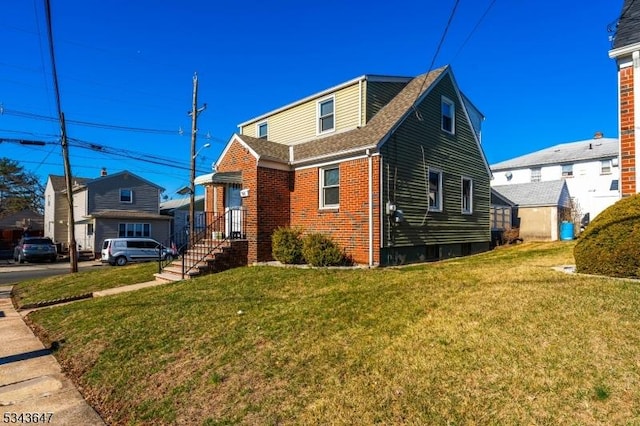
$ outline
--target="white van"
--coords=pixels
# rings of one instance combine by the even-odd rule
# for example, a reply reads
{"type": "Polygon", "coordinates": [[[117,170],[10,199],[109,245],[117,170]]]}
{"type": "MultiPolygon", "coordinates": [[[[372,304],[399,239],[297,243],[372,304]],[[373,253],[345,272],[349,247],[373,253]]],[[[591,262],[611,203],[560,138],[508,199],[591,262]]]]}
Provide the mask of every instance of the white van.
{"type": "Polygon", "coordinates": [[[101,262],[113,265],[123,266],[130,262],[136,262],[153,261],[161,259],[169,261],[178,256],[175,250],[163,246],[155,240],[148,238],[110,238],[103,241],[101,253],[101,262]]]}

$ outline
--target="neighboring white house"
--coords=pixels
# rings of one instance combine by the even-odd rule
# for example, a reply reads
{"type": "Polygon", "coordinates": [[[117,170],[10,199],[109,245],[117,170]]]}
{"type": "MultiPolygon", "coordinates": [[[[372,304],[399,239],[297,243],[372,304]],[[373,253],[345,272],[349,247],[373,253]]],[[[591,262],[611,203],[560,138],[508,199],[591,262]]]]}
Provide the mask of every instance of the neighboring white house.
{"type": "MultiPolygon", "coordinates": [[[[73,179],[74,229],[76,242],[80,251],[92,252],[98,257],[102,241],[106,238],[127,237],[151,237],[165,244],[169,244],[171,216],[160,215],[159,198],[163,189],[159,186],[125,170],[108,176],[104,169],[100,177],[93,179],[73,179]]],[[[63,250],[67,249],[69,240],[68,231],[69,213],[65,177],[50,174],[45,191],[45,205],[44,210],[45,234],[61,245],[63,250]]]]}
{"type": "Polygon", "coordinates": [[[536,182],[553,181],[562,179],[566,181],[570,196],[577,206],[583,218],[588,213],[592,221],[599,213],[620,199],[619,183],[620,171],[618,161],[619,149],[618,138],[605,138],[598,131],[592,139],[560,144],[538,151],[492,165],[493,178],[491,182],[491,187],[498,186],[536,182]]]}

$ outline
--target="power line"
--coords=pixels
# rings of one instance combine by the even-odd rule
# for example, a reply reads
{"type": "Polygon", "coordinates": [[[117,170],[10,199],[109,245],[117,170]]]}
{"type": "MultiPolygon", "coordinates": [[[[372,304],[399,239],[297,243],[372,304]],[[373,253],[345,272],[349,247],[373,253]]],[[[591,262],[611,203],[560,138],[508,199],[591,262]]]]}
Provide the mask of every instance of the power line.
{"type": "MultiPolygon", "coordinates": [[[[127,132],[174,136],[177,135],[183,135],[184,131],[181,129],[175,130],[148,128],[136,127],[86,121],[80,120],[66,119],[66,123],[93,128],[99,128],[107,130],[123,131],[127,132]]],[[[0,115],[4,114],[17,117],[38,120],[42,121],[57,122],[57,118],[40,114],[22,111],[6,108],[0,106],[0,115]]],[[[204,137],[209,140],[212,140],[217,142],[226,143],[222,138],[207,133],[204,137]]]]}
{"type": "Polygon", "coordinates": [[[434,65],[437,57],[446,37],[459,3],[459,0],[456,0],[453,7],[450,15],[436,50],[432,58],[432,60],[428,70],[422,82],[420,89],[417,93],[416,97],[412,105],[412,109],[415,111],[416,117],[420,120],[422,119],[415,105],[421,94],[427,79],[428,74],[432,71],[434,65]]]}
{"type": "Polygon", "coordinates": [[[482,15],[479,19],[474,27],[462,44],[456,53],[451,61],[453,63],[466,45],[471,38],[477,30],[482,22],[486,17],[490,11],[493,7],[497,0],[492,0],[482,15]]]}

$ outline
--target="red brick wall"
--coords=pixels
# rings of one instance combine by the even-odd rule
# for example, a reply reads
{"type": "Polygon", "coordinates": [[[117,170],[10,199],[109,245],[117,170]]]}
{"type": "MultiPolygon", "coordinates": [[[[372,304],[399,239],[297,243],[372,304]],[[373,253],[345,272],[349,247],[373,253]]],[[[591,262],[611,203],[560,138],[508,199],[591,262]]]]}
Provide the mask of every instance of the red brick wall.
{"type": "Polygon", "coordinates": [[[631,195],[636,193],[636,170],[635,157],[636,153],[635,138],[634,95],[633,72],[633,67],[621,68],[619,73],[620,83],[620,148],[621,166],[620,189],[623,197],[631,195]]]}
{"type": "Polygon", "coordinates": [[[257,261],[264,261],[273,260],[272,254],[271,235],[276,228],[290,225],[290,180],[293,176],[293,172],[260,167],[257,172],[258,192],[257,191],[258,203],[257,252],[257,261]]]}
{"type": "MultiPolygon", "coordinates": [[[[218,171],[223,172],[242,171],[242,189],[249,189],[249,196],[242,200],[243,207],[247,209],[246,220],[246,228],[248,244],[248,251],[247,256],[249,264],[258,261],[257,245],[258,225],[257,208],[257,162],[254,156],[243,145],[234,140],[218,166],[218,171]]],[[[206,187],[207,195],[207,211],[212,211],[214,197],[213,192],[217,191],[217,210],[220,215],[224,212],[225,198],[226,194],[225,187],[221,185],[210,185],[206,187]]]]}
{"type": "MultiPolygon", "coordinates": [[[[365,264],[369,263],[369,215],[368,192],[368,162],[366,158],[340,163],[340,205],[339,209],[323,210],[319,209],[319,168],[309,168],[293,172],[262,167],[258,167],[256,160],[239,142],[233,142],[226,154],[218,165],[218,172],[242,171],[242,187],[249,190],[249,196],[243,199],[243,207],[247,208],[246,225],[248,245],[248,263],[271,260],[271,234],[278,226],[300,226],[305,233],[320,232],[328,235],[351,255],[357,263],[365,264]]],[[[379,157],[372,157],[373,195],[373,219],[374,263],[379,263],[380,243],[380,216],[379,157]]],[[[213,212],[214,191],[217,192],[217,212],[223,213],[226,194],[222,185],[207,186],[207,212],[213,212]]]]}
{"type": "MultiPolygon", "coordinates": [[[[369,230],[368,173],[368,159],[364,158],[340,163],[340,209],[323,210],[319,209],[319,168],[311,168],[295,171],[294,189],[291,195],[291,226],[299,226],[307,233],[319,232],[328,235],[351,255],[357,263],[367,264],[369,260],[369,230]]],[[[374,263],[379,263],[380,239],[379,231],[380,227],[380,210],[379,201],[380,197],[379,178],[379,157],[373,157],[373,195],[374,263]]]]}

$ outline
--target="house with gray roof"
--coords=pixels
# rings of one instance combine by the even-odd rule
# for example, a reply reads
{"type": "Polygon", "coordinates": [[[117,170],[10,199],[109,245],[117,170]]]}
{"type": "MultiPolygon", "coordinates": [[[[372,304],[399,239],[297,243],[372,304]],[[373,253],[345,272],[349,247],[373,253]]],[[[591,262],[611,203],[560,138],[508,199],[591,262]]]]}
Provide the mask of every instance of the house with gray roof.
{"type": "Polygon", "coordinates": [[[620,144],[621,196],[625,197],[640,192],[640,186],[638,182],[638,164],[640,164],[640,136],[637,130],[640,125],[640,2],[633,0],[624,0],[619,18],[615,26],[612,48],[609,52],[609,57],[616,60],[618,75],[618,100],[620,144]]]}
{"type": "MultiPolygon", "coordinates": [[[[104,168],[98,178],[74,178],[72,187],[74,202],[74,228],[76,241],[80,251],[95,256],[99,256],[102,241],[106,238],[127,237],[148,237],[153,238],[165,244],[169,244],[171,217],[159,213],[160,196],[163,188],[126,170],[109,175],[104,168]]],[[[63,176],[50,175],[45,190],[45,235],[62,245],[64,251],[68,250],[68,227],[69,217],[66,182],[63,176]]]]}
{"type": "Polygon", "coordinates": [[[591,139],[559,144],[515,158],[491,165],[493,174],[492,187],[529,183],[565,180],[579,220],[586,217],[593,219],[602,211],[620,198],[619,186],[620,176],[618,138],[606,138],[597,131],[591,139]]]}
{"type": "Polygon", "coordinates": [[[247,238],[247,263],[271,260],[271,235],[276,228],[289,226],[302,228],[305,233],[321,233],[332,237],[358,264],[381,265],[444,258],[489,250],[490,170],[480,143],[482,114],[460,91],[450,65],[417,77],[364,75],[296,101],[241,123],[214,165],[214,172],[197,178],[195,182],[205,186],[205,210],[233,222],[243,230],[236,234],[247,238]],[[244,211],[241,216],[228,213],[234,210],[244,211]]]}
{"type": "Polygon", "coordinates": [[[492,186],[492,193],[493,205],[498,206],[508,205],[511,216],[511,226],[519,229],[519,237],[525,240],[547,240],[554,241],[559,239],[561,222],[571,220],[571,201],[567,184],[565,180],[556,180],[554,181],[540,181],[506,185],[492,186]]]}

